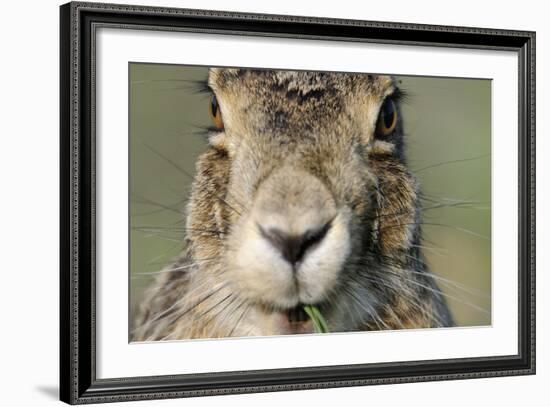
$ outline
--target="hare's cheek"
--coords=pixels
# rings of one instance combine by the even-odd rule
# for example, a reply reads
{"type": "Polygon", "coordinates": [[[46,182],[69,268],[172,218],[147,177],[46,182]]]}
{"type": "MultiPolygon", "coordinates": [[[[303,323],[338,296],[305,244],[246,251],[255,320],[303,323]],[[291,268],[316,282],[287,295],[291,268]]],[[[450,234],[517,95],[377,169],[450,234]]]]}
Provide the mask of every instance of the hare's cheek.
{"type": "Polygon", "coordinates": [[[347,219],[346,215],[340,214],[333,222],[332,227],[327,235],[320,245],[307,256],[297,271],[297,278],[299,285],[304,288],[300,293],[300,302],[305,303],[315,303],[322,302],[330,292],[334,289],[341,271],[351,251],[351,241],[347,219]]]}
{"type": "Polygon", "coordinates": [[[266,240],[260,236],[253,223],[244,221],[234,229],[230,237],[232,242],[227,253],[225,274],[230,283],[236,286],[241,296],[263,303],[271,304],[281,307],[291,307],[295,305],[297,300],[297,291],[294,283],[292,268],[266,240]]]}

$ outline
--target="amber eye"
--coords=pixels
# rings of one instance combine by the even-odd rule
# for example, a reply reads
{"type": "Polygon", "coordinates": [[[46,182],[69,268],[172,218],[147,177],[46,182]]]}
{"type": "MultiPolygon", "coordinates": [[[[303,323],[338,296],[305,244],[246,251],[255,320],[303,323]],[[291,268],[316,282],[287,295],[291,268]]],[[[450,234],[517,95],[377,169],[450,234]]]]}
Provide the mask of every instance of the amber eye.
{"type": "Polygon", "coordinates": [[[217,99],[215,95],[212,95],[210,105],[209,112],[212,120],[214,124],[217,129],[222,130],[224,127],[224,125],[220,108],[217,99]]]}
{"type": "Polygon", "coordinates": [[[377,122],[376,131],[377,135],[382,136],[386,136],[392,133],[395,129],[397,122],[397,112],[395,104],[392,99],[388,99],[384,101],[380,111],[377,122]]]}

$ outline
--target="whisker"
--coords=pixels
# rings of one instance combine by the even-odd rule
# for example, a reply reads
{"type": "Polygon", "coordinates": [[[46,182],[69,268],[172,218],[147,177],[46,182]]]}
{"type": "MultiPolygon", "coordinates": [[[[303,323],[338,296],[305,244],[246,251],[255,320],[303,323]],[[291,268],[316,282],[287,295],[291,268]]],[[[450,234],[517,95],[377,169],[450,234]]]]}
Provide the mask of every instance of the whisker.
{"type": "Polygon", "coordinates": [[[249,310],[250,308],[250,304],[248,304],[237,320],[236,324],[235,324],[231,330],[228,335],[229,337],[233,336],[233,335],[244,316],[249,310]]]}
{"type": "Polygon", "coordinates": [[[386,230],[394,228],[398,228],[403,226],[416,225],[421,225],[441,227],[448,228],[468,234],[486,240],[491,240],[490,236],[486,236],[475,232],[468,229],[456,226],[439,223],[427,222],[412,222],[404,223],[396,225],[392,225],[386,226],[378,230],[381,231],[379,232],[386,230]]]}
{"type": "Polygon", "coordinates": [[[406,276],[403,276],[406,281],[410,283],[418,286],[429,291],[447,298],[454,300],[463,304],[471,307],[476,310],[485,314],[490,315],[489,311],[483,308],[469,302],[461,299],[455,296],[449,294],[442,291],[429,286],[423,284],[409,278],[406,278],[406,276]]]}
{"type": "MultiPolygon", "coordinates": [[[[233,296],[233,294],[229,293],[231,294],[226,295],[224,298],[217,302],[206,310],[197,315],[196,318],[201,318],[206,315],[208,314],[222,304],[227,300],[233,296]]],[[[206,321],[204,325],[207,325],[206,321]]]]}
{"type": "MultiPolygon", "coordinates": [[[[387,329],[391,328],[382,321],[378,313],[370,303],[361,301],[361,300],[354,291],[348,289],[346,291],[350,298],[355,301],[356,305],[357,305],[364,310],[368,312],[379,329],[382,329],[382,325],[387,329]]],[[[366,322],[368,321],[363,321],[366,322]]]]}
{"type": "Polygon", "coordinates": [[[204,260],[200,262],[194,262],[190,264],[185,264],[185,265],[173,268],[159,270],[159,271],[152,272],[138,273],[134,273],[134,275],[141,275],[146,276],[163,274],[168,273],[180,272],[185,271],[191,268],[197,267],[204,264],[215,260],[215,258],[211,259],[213,260],[204,260]]]}
{"type": "MultiPolygon", "coordinates": [[[[163,159],[190,179],[193,180],[194,176],[192,175],[172,160],[156,150],[147,144],[144,144],[144,146],[158,156],[163,159]]],[[[228,207],[240,216],[242,214],[238,211],[223,198],[220,196],[216,196],[217,199],[228,207]]]]}
{"type": "Polygon", "coordinates": [[[183,202],[184,201],[179,201],[175,203],[171,206],[157,202],[145,197],[139,195],[135,193],[131,193],[134,197],[134,201],[141,204],[146,204],[152,206],[172,212],[176,213],[181,216],[180,210],[176,208],[180,207],[183,202]]]}
{"type": "MultiPolygon", "coordinates": [[[[176,314],[177,318],[178,319],[187,314],[196,308],[205,301],[207,300],[220,291],[228,285],[228,283],[226,283],[211,291],[200,299],[184,310],[176,314]]],[[[179,305],[187,300],[187,296],[183,296],[182,298],[175,302],[168,308],[164,310],[157,315],[153,318],[147,321],[148,324],[152,324],[158,321],[162,318],[166,316],[173,310],[179,306],[179,305]]]]}
{"type": "Polygon", "coordinates": [[[453,164],[458,163],[467,162],[481,159],[486,158],[491,156],[491,154],[484,154],[482,155],[464,159],[460,159],[442,162],[437,163],[433,164],[414,170],[412,170],[414,174],[415,173],[419,173],[428,169],[436,168],[441,166],[453,164]]]}
{"type": "Polygon", "coordinates": [[[181,82],[191,85],[186,87],[180,87],[181,89],[185,89],[193,92],[199,94],[204,93],[202,94],[212,93],[208,85],[207,80],[199,80],[179,79],[175,78],[173,79],[157,79],[143,80],[133,81],[129,84],[134,85],[139,85],[153,83],[179,82],[181,82]]]}

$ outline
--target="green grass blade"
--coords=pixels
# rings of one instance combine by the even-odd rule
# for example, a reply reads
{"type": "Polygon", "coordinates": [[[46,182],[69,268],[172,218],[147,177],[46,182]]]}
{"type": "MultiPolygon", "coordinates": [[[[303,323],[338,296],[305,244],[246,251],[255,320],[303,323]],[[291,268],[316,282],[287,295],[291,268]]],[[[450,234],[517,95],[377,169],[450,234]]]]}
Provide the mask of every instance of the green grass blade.
{"type": "Polygon", "coordinates": [[[315,333],[329,333],[328,325],[326,321],[316,306],[309,305],[305,305],[303,308],[312,321],[315,333]]]}

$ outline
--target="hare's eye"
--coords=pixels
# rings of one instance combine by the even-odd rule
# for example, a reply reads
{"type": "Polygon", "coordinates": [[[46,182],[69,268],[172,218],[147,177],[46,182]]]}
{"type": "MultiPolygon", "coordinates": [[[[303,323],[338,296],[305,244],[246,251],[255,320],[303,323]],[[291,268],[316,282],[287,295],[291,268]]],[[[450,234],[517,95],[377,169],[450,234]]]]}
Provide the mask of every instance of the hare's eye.
{"type": "Polygon", "coordinates": [[[222,117],[221,110],[216,97],[215,95],[212,95],[210,105],[209,112],[212,120],[214,124],[217,129],[222,130],[224,127],[224,125],[222,117]]]}
{"type": "Polygon", "coordinates": [[[392,99],[388,99],[384,101],[384,102],[380,110],[376,128],[377,135],[382,136],[386,136],[392,133],[396,127],[397,121],[397,112],[395,104],[392,99]]]}

